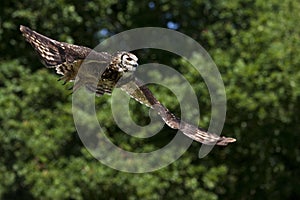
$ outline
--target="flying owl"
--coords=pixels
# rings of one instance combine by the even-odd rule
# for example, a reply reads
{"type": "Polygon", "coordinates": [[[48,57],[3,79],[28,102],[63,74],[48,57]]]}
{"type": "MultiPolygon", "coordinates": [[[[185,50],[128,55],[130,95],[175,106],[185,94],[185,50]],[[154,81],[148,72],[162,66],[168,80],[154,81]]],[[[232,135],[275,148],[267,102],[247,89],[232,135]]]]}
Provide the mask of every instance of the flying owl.
{"type": "Polygon", "coordinates": [[[49,38],[34,31],[27,27],[21,25],[20,30],[26,39],[38,54],[43,64],[48,68],[55,68],[57,74],[63,75],[59,78],[65,82],[74,81],[73,92],[79,88],[84,87],[89,91],[94,92],[97,96],[101,96],[105,94],[111,94],[113,89],[116,87],[120,88],[137,101],[155,110],[168,126],[173,129],[177,129],[190,138],[198,142],[209,145],[213,145],[215,144],[223,146],[236,141],[236,139],[217,135],[213,133],[208,132],[203,129],[190,124],[178,118],[173,114],[162,104],[157,100],[149,89],[143,83],[143,82],[132,75],[138,66],[138,58],[132,53],[121,51],[114,54],[110,54],[106,52],[97,52],[89,48],[57,41],[49,38]],[[79,69],[82,65],[83,62],[87,63],[89,70],[79,69]]]}

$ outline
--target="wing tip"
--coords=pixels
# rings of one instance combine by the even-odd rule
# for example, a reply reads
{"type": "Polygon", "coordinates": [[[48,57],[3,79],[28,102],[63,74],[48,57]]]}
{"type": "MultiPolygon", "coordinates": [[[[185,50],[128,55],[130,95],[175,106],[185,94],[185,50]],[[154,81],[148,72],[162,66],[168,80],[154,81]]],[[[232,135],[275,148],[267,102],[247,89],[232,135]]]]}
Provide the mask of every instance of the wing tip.
{"type": "Polygon", "coordinates": [[[32,36],[34,31],[27,27],[23,25],[22,26],[21,24],[19,29],[23,36],[25,37],[26,41],[30,41],[30,37],[32,36]]]}
{"type": "Polygon", "coordinates": [[[235,138],[225,137],[224,136],[220,138],[220,140],[215,144],[222,146],[226,146],[230,143],[232,143],[236,142],[236,139],[235,138]]]}
{"type": "Polygon", "coordinates": [[[20,25],[20,28],[19,28],[22,33],[28,32],[30,29],[27,27],[23,25],[20,25]]]}
{"type": "Polygon", "coordinates": [[[22,33],[25,28],[25,26],[24,25],[20,25],[20,30],[22,33]]]}

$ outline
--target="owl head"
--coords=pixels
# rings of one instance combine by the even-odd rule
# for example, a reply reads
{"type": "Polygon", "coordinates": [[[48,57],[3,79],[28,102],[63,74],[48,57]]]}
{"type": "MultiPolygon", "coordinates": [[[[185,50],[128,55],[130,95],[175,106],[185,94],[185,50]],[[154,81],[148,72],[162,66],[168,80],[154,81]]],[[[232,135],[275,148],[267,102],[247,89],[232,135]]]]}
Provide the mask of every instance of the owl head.
{"type": "Polygon", "coordinates": [[[131,72],[135,71],[138,65],[138,59],[134,54],[127,52],[118,52],[116,56],[119,62],[118,63],[119,68],[118,71],[121,72],[126,72],[130,71],[131,72]]]}

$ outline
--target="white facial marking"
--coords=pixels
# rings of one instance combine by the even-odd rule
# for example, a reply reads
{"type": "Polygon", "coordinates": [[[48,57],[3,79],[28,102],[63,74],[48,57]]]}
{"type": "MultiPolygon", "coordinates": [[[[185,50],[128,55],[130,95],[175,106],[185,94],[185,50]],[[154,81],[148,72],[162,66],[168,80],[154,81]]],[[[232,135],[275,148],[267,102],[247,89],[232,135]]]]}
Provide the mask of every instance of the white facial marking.
{"type": "Polygon", "coordinates": [[[137,64],[138,59],[134,54],[128,53],[126,52],[121,55],[121,58],[122,66],[127,69],[123,69],[122,71],[135,71],[137,66],[138,66],[138,62],[137,64]]]}

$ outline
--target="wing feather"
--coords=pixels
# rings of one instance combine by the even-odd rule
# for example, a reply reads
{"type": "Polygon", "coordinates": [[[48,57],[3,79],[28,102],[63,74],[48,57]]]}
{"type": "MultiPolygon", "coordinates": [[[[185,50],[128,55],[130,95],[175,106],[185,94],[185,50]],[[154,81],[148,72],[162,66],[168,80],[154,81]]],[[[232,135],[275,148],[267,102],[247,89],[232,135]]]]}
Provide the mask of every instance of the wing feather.
{"type": "Polygon", "coordinates": [[[82,60],[87,57],[91,50],[90,48],[75,45],[57,41],[47,37],[34,31],[27,27],[21,25],[20,30],[23,34],[26,39],[33,47],[40,57],[44,65],[49,68],[55,68],[59,65],[66,63],[72,63],[79,60],[82,60]]]}
{"type": "Polygon", "coordinates": [[[184,133],[185,135],[194,140],[204,144],[211,145],[217,144],[218,145],[225,146],[229,143],[235,142],[237,139],[221,136],[221,137],[213,133],[210,133],[199,127],[190,124],[178,118],[172,113],[162,104],[157,100],[149,89],[139,80],[136,77],[134,80],[122,86],[121,85],[121,89],[127,93],[133,98],[139,102],[155,110],[162,118],[169,127],[173,129],[177,129],[184,133]]]}

